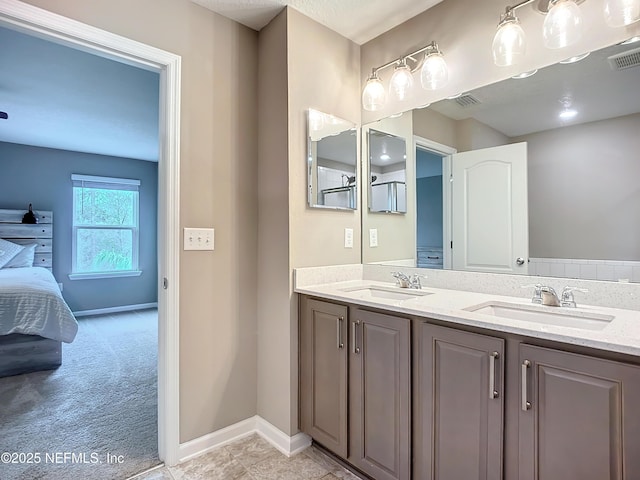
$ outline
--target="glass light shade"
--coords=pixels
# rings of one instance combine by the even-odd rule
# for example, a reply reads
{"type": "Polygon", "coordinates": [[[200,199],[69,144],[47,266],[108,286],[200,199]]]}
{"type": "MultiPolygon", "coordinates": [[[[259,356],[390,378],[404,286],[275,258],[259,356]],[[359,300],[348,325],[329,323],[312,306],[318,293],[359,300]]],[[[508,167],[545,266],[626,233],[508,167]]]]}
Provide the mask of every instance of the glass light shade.
{"type": "Polygon", "coordinates": [[[405,64],[401,64],[396,67],[390,80],[389,89],[389,93],[391,97],[399,101],[405,100],[413,86],[413,77],[410,68],[405,64]]]}
{"type": "Polygon", "coordinates": [[[552,3],[543,25],[543,35],[544,43],[547,48],[555,49],[562,48],[576,43],[582,36],[583,22],[580,10],[574,0],[558,0],[552,3]]]}
{"type": "Polygon", "coordinates": [[[376,111],[381,109],[386,102],[386,91],[380,79],[375,74],[367,80],[362,96],[362,100],[363,108],[368,111],[376,111]]]}
{"type": "Polygon", "coordinates": [[[493,41],[492,47],[494,62],[497,66],[509,66],[518,64],[520,59],[524,56],[526,47],[526,39],[524,31],[515,17],[513,20],[509,20],[499,25],[493,41]]]}
{"type": "Polygon", "coordinates": [[[431,90],[436,90],[443,87],[448,81],[448,68],[442,54],[438,51],[435,52],[428,55],[425,59],[421,69],[420,76],[421,84],[424,89],[431,90]]]}
{"type": "Polygon", "coordinates": [[[640,0],[605,0],[605,4],[604,11],[606,23],[611,27],[621,27],[629,25],[640,20],[640,0]]]}

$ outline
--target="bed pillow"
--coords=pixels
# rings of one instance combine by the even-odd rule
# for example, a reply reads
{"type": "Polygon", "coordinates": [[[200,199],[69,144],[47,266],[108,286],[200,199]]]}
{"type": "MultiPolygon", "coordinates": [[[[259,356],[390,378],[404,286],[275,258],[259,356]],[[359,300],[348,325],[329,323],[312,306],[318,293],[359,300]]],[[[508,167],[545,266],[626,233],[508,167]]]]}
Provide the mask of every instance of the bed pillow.
{"type": "Polygon", "coordinates": [[[0,268],[2,268],[13,259],[16,255],[22,251],[24,247],[20,245],[7,241],[3,239],[0,239],[0,268]]]}
{"type": "Polygon", "coordinates": [[[3,268],[17,268],[32,267],[34,264],[35,250],[38,244],[34,243],[32,244],[24,245],[22,250],[9,261],[3,268]]]}

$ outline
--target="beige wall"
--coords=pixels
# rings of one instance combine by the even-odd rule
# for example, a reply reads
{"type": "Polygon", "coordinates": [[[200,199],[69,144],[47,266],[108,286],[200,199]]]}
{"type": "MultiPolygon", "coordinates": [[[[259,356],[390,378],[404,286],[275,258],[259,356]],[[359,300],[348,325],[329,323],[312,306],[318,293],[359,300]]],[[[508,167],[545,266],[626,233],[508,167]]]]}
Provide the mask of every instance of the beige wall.
{"type": "Polygon", "coordinates": [[[287,23],[286,9],[259,33],[259,101],[258,110],[259,128],[258,187],[259,212],[258,275],[258,414],[282,430],[290,434],[291,391],[292,387],[291,340],[291,323],[289,279],[290,275],[289,246],[289,220],[288,123],[287,23]]]}
{"type": "MultiPolygon", "coordinates": [[[[368,170],[368,159],[367,138],[368,130],[372,129],[398,136],[406,140],[406,164],[407,210],[405,214],[372,213],[368,211],[368,186],[366,182],[362,185],[363,203],[362,223],[363,228],[362,259],[363,263],[398,261],[404,262],[411,261],[415,264],[416,250],[416,244],[415,159],[415,150],[413,142],[413,118],[411,114],[405,114],[397,118],[389,118],[365,125],[362,129],[363,155],[363,169],[368,170]],[[377,229],[378,247],[369,247],[369,229],[377,229]]],[[[369,179],[368,173],[361,178],[369,179]]]]}
{"type": "Polygon", "coordinates": [[[503,145],[509,142],[509,137],[481,122],[472,118],[456,121],[456,135],[458,148],[458,152],[475,150],[503,145]]]}
{"type": "Polygon", "coordinates": [[[640,163],[637,156],[640,151],[640,113],[607,120],[551,130],[513,139],[528,142],[529,225],[531,257],[625,260],[640,260],[640,190],[638,182],[640,178],[640,163]]]}
{"type": "Polygon", "coordinates": [[[27,0],[32,4],[97,27],[174,53],[182,56],[181,175],[181,226],[212,226],[216,228],[216,252],[180,252],[180,441],[185,442],[219,429],[251,416],[256,413],[256,298],[251,292],[256,291],[257,235],[256,161],[257,153],[257,33],[186,0],[93,0],[89,2],[78,0],[27,0]]]}
{"type": "Polygon", "coordinates": [[[260,32],[260,199],[258,338],[258,414],[287,434],[295,434],[298,429],[297,398],[298,332],[297,300],[293,292],[293,267],[360,263],[360,211],[339,211],[309,208],[307,204],[307,145],[306,114],[310,107],[360,124],[359,77],[359,49],[357,45],[289,7],[260,32]],[[344,249],[344,228],[352,228],[354,232],[354,248],[344,249]],[[261,187],[268,178],[272,183],[270,187],[261,187]],[[268,190],[274,198],[266,196],[268,190]]]}
{"type": "Polygon", "coordinates": [[[456,134],[456,121],[448,117],[428,108],[416,109],[412,110],[413,120],[413,133],[418,136],[453,148],[458,149],[456,134]]]}
{"type": "MultiPolygon", "coordinates": [[[[585,34],[578,44],[565,49],[551,50],[542,45],[542,27],[544,16],[536,12],[531,5],[518,9],[518,16],[527,35],[527,54],[521,66],[498,67],[493,64],[491,44],[499,18],[506,5],[505,0],[446,0],[412,19],[363,45],[361,51],[361,88],[372,68],[378,66],[426,45],[433,40],[437,41],[445,56],[450,72],[450,81],[446,87],[437,91],[426,91],[416,85],[411,96],[402,104],[389,102],[386,108],[378,112],[363,112],[364,123],[439,100],[447,96],[463,92],[504,79],[519,73],[551,64],[577,54],[598,49],[621,41],[640,33],[640,22],[627,27],[614,29],[605,25],[601,1],[586,1],[580,5],[585,24],[585,34]]],[[[380,74],[387,83],[391,75],[392,69],[387,69],[380,74]]]]}

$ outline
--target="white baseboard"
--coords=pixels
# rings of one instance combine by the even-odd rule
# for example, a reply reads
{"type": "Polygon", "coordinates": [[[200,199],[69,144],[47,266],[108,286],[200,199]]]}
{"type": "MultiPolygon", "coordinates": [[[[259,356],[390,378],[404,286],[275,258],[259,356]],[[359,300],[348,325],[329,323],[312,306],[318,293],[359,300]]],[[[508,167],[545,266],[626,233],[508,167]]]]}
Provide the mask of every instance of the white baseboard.
{"type": "Polygon", "coordinates": [[[147,303],[141,304],[120,306],[89,310],[77,311],[73,313],[75,317],[79,317],[97,315],[115,313],[147,309],[154,308],[158,308],[158,302],[154,302],[152,303],[147,303]]]}
{"type": "Polygon", "coordinates": [[[258,434],[285,455],[290,456],[300,452],[311,445],[311,438],[302,432],[290,437],[262,418],[257,415],[232,425],[182,444],[180,444],[178,463],[181,463],[242,438],[254,433],[258,434]]]}
{"type": "Polygon", "coordinates": [[[291,437],[286,434],[259,416],[256,416],[256,432],[281,452],[287,456],[291,456],[302,451],[311,445],[311,437],[303,433],[299,433],[291,437]]]}

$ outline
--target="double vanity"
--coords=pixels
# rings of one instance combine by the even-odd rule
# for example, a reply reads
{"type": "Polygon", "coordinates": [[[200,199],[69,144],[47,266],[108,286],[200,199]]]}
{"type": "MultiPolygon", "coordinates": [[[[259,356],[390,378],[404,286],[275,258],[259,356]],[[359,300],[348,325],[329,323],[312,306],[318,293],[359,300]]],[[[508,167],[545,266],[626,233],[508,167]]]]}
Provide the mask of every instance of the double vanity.
{"type": "MultiPolygon", "coordinates": [[[[591,480],[640,478],[640,314],[637,309],[589,305],[590,293],[576,294],[577,307],[537,305],[534,287],[523,289],[530,297],[487,293],[488,288],[469,289],[441,288],[436,279],[413,283],[414,288],[401,288],[389,269],[381,266],[352,267],[297,270],[295,291],[299,294],[300,428],[317,443],[373,479],[495,479],[534,480],[570,479],[591,480]]],[[[634,297],[638,292],[631,286],[626,296],[634,297]]]]}

